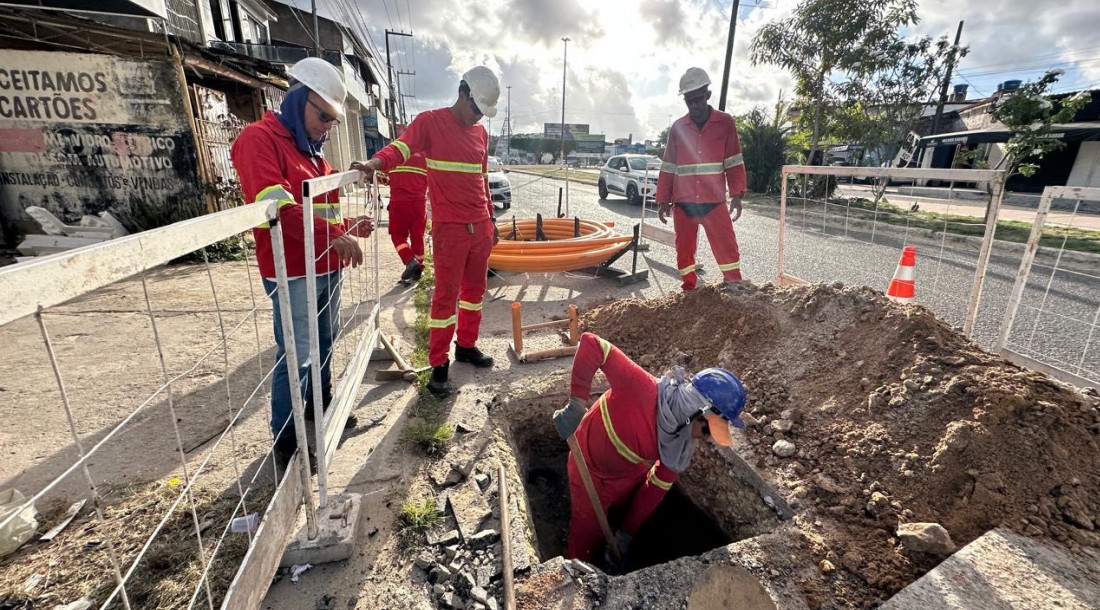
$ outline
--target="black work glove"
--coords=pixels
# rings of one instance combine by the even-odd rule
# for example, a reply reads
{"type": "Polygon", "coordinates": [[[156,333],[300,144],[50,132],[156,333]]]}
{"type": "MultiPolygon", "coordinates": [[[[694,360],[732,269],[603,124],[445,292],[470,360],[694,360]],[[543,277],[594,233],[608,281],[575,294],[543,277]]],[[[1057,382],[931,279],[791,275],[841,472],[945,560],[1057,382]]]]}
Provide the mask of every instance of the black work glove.
{"type": "Polygon", "coordinates": [[[571,396],[566,406],[554,413],[553,418],[554,425],[559,435],[563,440],[567,440],[574,434],[582,419],[587,409],[586,403],[579,398],[571,396]]]}

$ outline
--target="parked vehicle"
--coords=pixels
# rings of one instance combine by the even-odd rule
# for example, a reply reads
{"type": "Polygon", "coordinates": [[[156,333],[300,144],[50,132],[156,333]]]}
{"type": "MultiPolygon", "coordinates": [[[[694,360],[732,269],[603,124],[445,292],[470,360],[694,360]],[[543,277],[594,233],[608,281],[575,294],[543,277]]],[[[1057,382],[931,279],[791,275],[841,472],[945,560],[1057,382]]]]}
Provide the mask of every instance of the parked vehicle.
{"type": "Polygon", "coordinates": [[[511,188],[509,179],[504,175],[509,171],[505,169],[499,158],[491,156],[488,162],[488,173],[489,187],[491,198],[494,204],[500,203],[504,211],[510,209],[511,203],[511,188]]]}
{"type": "Polygon", "coordinates": [[[661,164],[660,159],[652,155],[626,154],[611,156],[601,170],[598,185],[600,199],[606,199],[611,192],[625,196],[630,203],[641,203],[644,197],[654,197],[656,190],[656,186],[661,164]]]}

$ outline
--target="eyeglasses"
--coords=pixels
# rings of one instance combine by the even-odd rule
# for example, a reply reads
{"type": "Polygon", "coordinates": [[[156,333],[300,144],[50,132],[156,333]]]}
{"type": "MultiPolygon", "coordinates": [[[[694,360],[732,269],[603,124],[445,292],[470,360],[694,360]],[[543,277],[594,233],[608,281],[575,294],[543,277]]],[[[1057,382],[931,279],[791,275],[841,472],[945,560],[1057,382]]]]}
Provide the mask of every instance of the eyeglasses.
{"type": "Polygon", "coordinates": [[[484,116],[484,114],[479,108],[472,98],[473,97],[468,97],[469,102],[472,110],[475,114],[480,116],[484,116]]]}
{"type": "Polygon", "coordinates": [[[316,109],[319,113],[320,122],[327,124],[332,123],[340,124],[338,117],[331,115],[318,104],[311,99],[307,98],[308,103],[316,109]]]}

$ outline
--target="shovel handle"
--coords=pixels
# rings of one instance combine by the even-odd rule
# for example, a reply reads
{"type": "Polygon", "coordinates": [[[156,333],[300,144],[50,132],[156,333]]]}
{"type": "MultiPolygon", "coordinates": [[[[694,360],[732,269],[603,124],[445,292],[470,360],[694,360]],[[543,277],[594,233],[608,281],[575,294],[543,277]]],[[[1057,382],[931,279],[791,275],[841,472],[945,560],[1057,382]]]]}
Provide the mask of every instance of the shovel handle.
{"type": "Polygon", "coordinates": [[[614,559],[619,563],[622,559],[615,538],[611,530],[601,503],[594,486],[585,460],[578,442],[574,433],[567,441],[571,452],[577,465],[583,483],[597,518],[599,525],[614,559]]]}

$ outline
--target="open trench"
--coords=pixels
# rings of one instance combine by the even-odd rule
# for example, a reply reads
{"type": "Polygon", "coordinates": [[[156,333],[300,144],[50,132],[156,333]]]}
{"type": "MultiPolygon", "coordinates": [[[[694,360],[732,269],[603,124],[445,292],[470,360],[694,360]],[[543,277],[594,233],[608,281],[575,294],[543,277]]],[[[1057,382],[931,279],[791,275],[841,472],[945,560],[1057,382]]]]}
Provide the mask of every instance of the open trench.
{"type": "MultiPolygon", "coordinates": [[[[680,476],[659,506],[637,533],[629,550],[629,571],[638,570],[684,557],[701,555],[713,549],[769,531],[779,523],[777,512],[766,504],[758,484],[753,485],[751,469],[743,463],[731,468],[728,457],[719,455],[713,447],[700,446],[689,470],[680,476]]],[[[567,472],[568,445],[557,436],[550,417],[562,401],[553,397],[504,404],[495,414],[516,459],[515,478],[523,484],[529,536],[541,562],[566,554],[570,520],[570,487],[567,472]]],[[[612,509],[609,519],[613,530],[620,516],[612,509]]],[[[610,567],[597,560],[600,568],[610,567]]]]}

